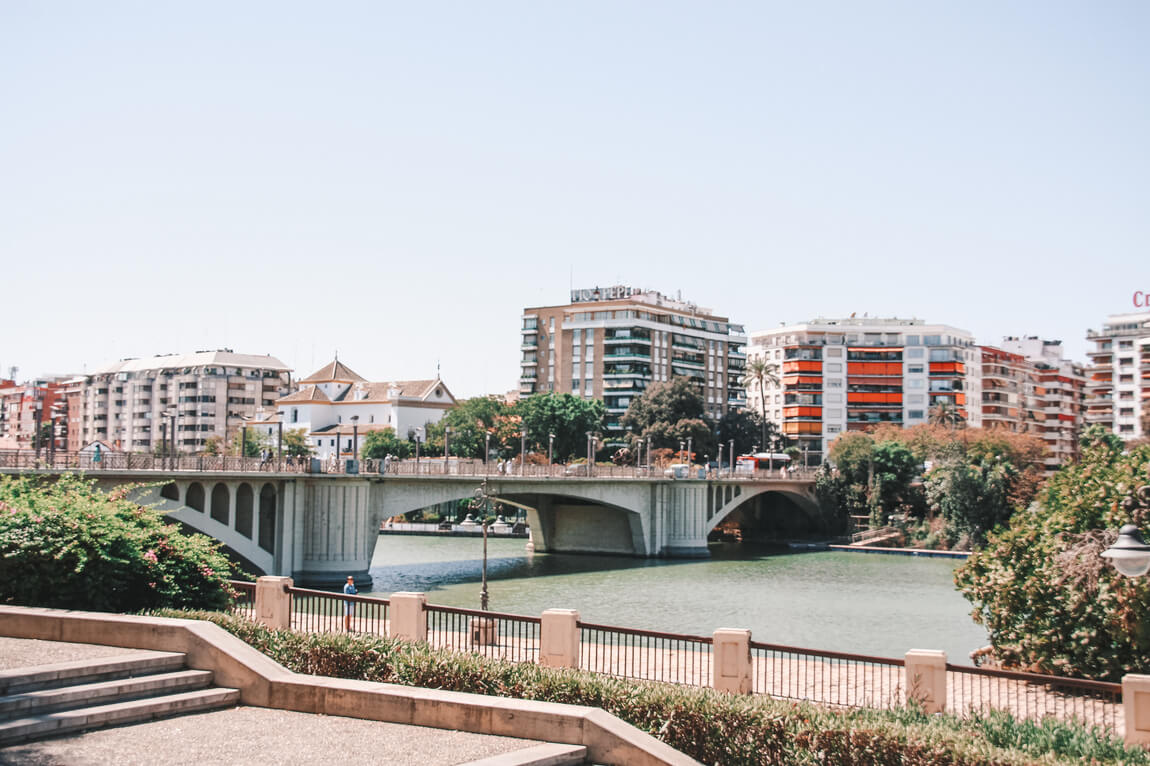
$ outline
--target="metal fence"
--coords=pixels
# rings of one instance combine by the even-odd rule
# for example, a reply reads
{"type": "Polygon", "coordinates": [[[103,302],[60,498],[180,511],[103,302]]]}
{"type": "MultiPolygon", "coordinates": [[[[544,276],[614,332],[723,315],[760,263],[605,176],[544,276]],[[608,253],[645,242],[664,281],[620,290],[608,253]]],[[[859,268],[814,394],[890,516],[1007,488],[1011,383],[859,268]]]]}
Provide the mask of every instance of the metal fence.
{"type": "Polygon", "coordinates": [[[1050,716],[1063,720],[1076,719],[1092,726],[1102,726],[1120,733],[1123,728],[1122,684],[1012,671],[947,664],[947,709],[958,714],[997,709],[1008,710],[1017,717],[1037,720],[1050,716]]]}
{"type": "Polygon", "coordinates": [[[425,609],[428,641],[431,646],[459,652],[477,653],[489,657],[515,662],[538,662],[540,650],[541,619],[537,617],[517,615],[452,607],[427,605],[425,609]]]}
{"type": "Polygon", "coordinates": [[[753,689],[755,693],[781,698],[812,701],[835,706],[889,708],[903,705],[905,701],[904,661],[900,659],[805,649],[764,643],[752,642],[750,646],[752,658],[753,689]]]}
{"type": "Polygon", "coordinates": [[[712,678],[713,638],[633,629],[579,622],[580,636],[580,668],[590,671],[625,678],[698,686],[710,686],[712,678]]]}
{"type": "Polygon", "coordinates": [[[256,587],[255,583],[242,581],[230,581],[230,585],[235,595],[233,600],[232,611],[241,617],[254,621],[256,617],[255,604],[255,593],[256,587]]]}
{"type": "Polygon", "coordinates": [[[347,630],[384,636],[388,634],[389,600],[293,587],[288,589],[291,599],[291,625],[293,629],[308,632],[343,632],[347,630]]]}

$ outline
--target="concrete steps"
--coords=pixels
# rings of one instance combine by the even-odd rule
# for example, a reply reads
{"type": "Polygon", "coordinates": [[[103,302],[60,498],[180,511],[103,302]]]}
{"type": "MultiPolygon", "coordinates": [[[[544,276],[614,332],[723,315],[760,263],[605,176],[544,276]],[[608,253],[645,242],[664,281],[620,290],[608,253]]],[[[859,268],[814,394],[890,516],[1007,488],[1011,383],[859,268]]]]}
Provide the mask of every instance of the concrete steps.
{"type": "Polygon", "coordinates": [[[238,690],[212,687],[212,672],[184,669],[184,656],[177,653],[140,652],[127,656],[0,671],[0,746],[28,740],[105,726],[130,723],[236,705],[240,699],[238,690]]]}
{"type": "Polygon", "coordinates": [[[461,766],[567,766],[587,763],[587,750],[585,746],[553,743],[545,743],[538,745],[470,762],[461,766]]]}

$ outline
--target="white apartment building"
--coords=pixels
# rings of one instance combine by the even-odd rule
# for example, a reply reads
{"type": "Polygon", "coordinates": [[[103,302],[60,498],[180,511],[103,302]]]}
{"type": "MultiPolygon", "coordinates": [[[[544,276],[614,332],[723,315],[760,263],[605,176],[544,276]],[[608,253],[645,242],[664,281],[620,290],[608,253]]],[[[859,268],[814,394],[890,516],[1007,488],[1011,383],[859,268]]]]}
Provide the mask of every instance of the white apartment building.
{"type": "Polygon", "coordinates": [[[336,359],[323,368],[299,381],[300,389],[278,400],[275,406],[284,429],[304,429],[315,456],[324,459],[340,456],[352,457],[369,431],[392,428],[401,440],[414,433],[422,438],[426,424],[438,422],[447,411],[456,405],[456,400],[439,378],[411,381],[369,382],[336,359]]]}
{"type": "MultiPolygon", "coordinates": [[[[1150,311],[1110,315],[1101,331],[1088,330],[1087,338],[1095,347],[1087,353],[1091,360],[1086,388],[1086,425],[1101,424],[1119,436],[1127,440],[1150,436],[1145,430],[1142,418],[1150,403],[1150,311]]],[[[1140,306],[1138,297],[1143,293],[1135,293],[1135,304],[1140,306]]],[[[1150,302],[1150,296],[1143,303],[1150,302]]]]}
{"type": "MultiPolygon", "coordinates": [[[[261,407],[269,407],[291,388],[291,369],[274,357],[234,353],[229,349],[122,360],[86,375],[79,401],[82,411],[82,443],[101,441],[125,452],[153,452],[164,442],[170,446],[174,429],[176,452],[197,452],[203,449],[208,438],[215,436],[225,439],[261,407]]],[[[75,427],[77,416],[69,413],[69,429],[75,427]]]]}
{"type": "Polygon", "coordinates": [[[834,439],[847,430],[865,430],[883,422],[906,426],[928,422],[932,407],[945,402],[971,426],[981,426],[981,353],[969,332],[943,324],[928,324],[918,319],[851,317],[845,318],[818,318],[799,324],[751,333],[748,360],[762,358],[775,365],[779,384],[767,384],[761,392],[753,382],[747,389],[748,403],[778,427],[782,434],[804,451],[808,464],[821,463],[834,439]]]}
{"type": "Polygon", "coordinates": [[[1025,420],[1033,425],[1032,430],[1046,442],[1049,451],[1045,459],[1045,470],[1048,475],[1057,470],[1060,466],[1078,455],[1078,439],[1084,424],[1086,378],[1083,365],[1064,358],[1061,340],[1046,340],[1033,336],[1004,338],[1001,349],[1024,357],[1032,365],[1029,374],[1034,384],[1034,414],[1025,420]]]}

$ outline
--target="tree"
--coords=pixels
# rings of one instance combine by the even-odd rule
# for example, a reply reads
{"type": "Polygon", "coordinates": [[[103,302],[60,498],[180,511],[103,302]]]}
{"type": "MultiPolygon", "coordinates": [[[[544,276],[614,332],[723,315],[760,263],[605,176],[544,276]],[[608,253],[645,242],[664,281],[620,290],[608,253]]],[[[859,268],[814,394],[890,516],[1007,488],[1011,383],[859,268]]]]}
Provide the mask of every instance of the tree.
{"type": "Polygon", "coordinates": [[[388,427],[383,429],[371,430],[366,434],[361,449],[361,456],[366,459],[382,459],[389,455],[403,459],[413,453],[413,445],[409,442],[398,438],[393,428],[388,427]]]}
{"type": "MultiPolygon", "coordinates": [[[[520,399],[513,408],[513,414],[520,418],[522,426],[526,430],[528,447],[545,454],[549,443],[549,434],[555,433],[554,454],[557,460],[586,455],[587,432],[597,433],[602,430],[606,409],[602,400],[583,398],[569,394],[544,393],[520,399]]],[[[514,449],[517,455],[519,446],[516,442],[514,449]]]]}
{"type": "Polygon", "coordinates": [[[1009,464],[997,459],[972,462],[966,456],[956,453],[931,470],[927,483],[927,499],[932,509],[940,513],[947,522],[946,534],[950,544],[964,543],[960,547],[977,548],[983,546],[990,531],[1008,522],[1015,508],[1010,501],[1009,493],[1010,475],[1015,469],[1009,464]]]}
{"type": "Polygon", "coordinates": [[[766,403],[765,384],[769,383],[775,386],[779,385],[778,366],[762,357],[755,357],[747,362],[745,372],[741,382],[748,388],[752,382],[756,384],[762,410],[761,438],[760,443],[765,450],[768,446],[768,435],[766,429],[766,403]]]}
{"type": "Polygon", "coordinates": [[[239,456],[243,446],[243,457],[260,457],[262,451],[267,448],[270,443],[269,437],[265,434],[254,429],[249,429],[246,433],[246,443],[240,445],[244,440],[244,429],[236,429],[226,441],[216,434],[205,440],[204,454],[215,456],[222,455],[239,456]]]}
{"type": "Polygon", "coordinates": [[[1079,446],[1084,451],[1096,448],[1101,448],[1113,453],[1121,452],[1124,447],[1124,441],[1109,429],[1099,424],[1092,424],[1084,430],[1079,440],[1079,446]]]}
{"type": "Polygon", "coordinates": [[[719,420],[717,424],[718,449],[725,454],[731,439],[733,438],[736,455],[749,453],[755,445],[761,445],[764,450],[772,450],[779,436],[775,424],[767,421],[758,412],[748,409],[730,409],[719,420]],[[765,432],[766,440],[762,439],[765,432]]]}
{"type": "Polygon", "coordinates": [[[1150,506],[1135,490],[1148,482],[1146,465],[1150,464],[1150,445],[1123,452],[1104,438],[1089,442],[1080,460],[1063,466],[1047,483],[1030,511],[1013,515],[1009,527],[990,533],[985,549],[974,554],[956,573],[956,584],[974,607],[973,617],[987,628],[996,659],[1006,666],[1041,672],[1118,681],[1126,673],[1150,673],[1150,578],[1125,578],[1112,569],[1099,555],[1115,540],[1119,526],[1133,522],[1145,534],[1150,528],[1150,506]]]}
{"type": "Polygon", "coordinates": [[[653,448],[666,448],[677,450],[681,439],[685,440],[684,434],[691,429],[678,427],[679,421],[692,420],[709,423],[705,415],[703,397],[695,385],[687,377],[674,377],[670,381],[654,383],[640,396],[632,401],[621,422],[631,433],[631,442],[650,440],[653,448]]]}
{"type": "Polygon", "coordinates": [[[930,409],[929,421],[933,424],[946,426],[952,430],[957,428],[965,423],[961,413],[949,399],[941,399],[930,409]]]}
{"type": "MultiPolygon", "coordinates": [[[[428,452],[442,454],[445,429],[451,427],[448,445],[451,456],[482,458],[489,433],[494,433],[497,421],[508,414],[510,408],[503,401],[489,397],[474,397],[458,403],[437,422],[426,426],[425,431],[428,452]]],[[[492,449],[507,450],[508,444],[492,443],[492,449]]]]}
{"type": "Polygon", "coordinates": [[[283,440],[282,442],[284,455],[288,457],[297,458],[307,457],[313,454],[312,446],[308,444],[306,430],[302,428],[288,429],[283,432],[283,440]]]}

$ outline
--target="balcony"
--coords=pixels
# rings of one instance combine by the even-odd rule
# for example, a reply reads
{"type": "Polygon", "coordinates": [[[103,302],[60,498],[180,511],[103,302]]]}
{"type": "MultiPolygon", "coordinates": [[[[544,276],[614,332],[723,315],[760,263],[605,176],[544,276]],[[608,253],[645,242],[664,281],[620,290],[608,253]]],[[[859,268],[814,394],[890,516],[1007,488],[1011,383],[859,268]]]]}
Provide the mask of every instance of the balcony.
{"type": "Polygon", "coordinates": [[[537,371],[533,369],[529,370],[525,370],[521,373],[520,380],[523,381],[533,381],[537,380],[537,371]]]}
{"type": "Polygon", "coordinates": [[[639,361],[646,362],[650,361],[651,357],[649,353],[639,353],[631,352],[629,353],[606,353],[602,356],[605,360],[622,361],[639,361]]]}
{"type": "Polygon", "coordinates": [[[603,340],[604,345],[610,345],[627,344],[631,343],[636,344],[651,345],[651,341],[649,337],[630,336],[615,336],[611,337],[605,337],[603,340]]]}

